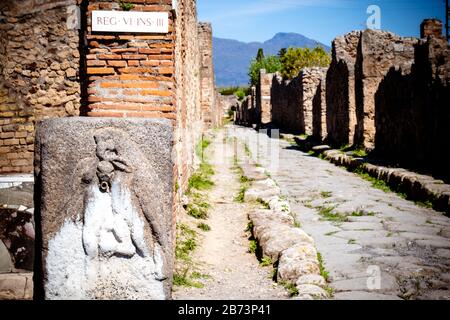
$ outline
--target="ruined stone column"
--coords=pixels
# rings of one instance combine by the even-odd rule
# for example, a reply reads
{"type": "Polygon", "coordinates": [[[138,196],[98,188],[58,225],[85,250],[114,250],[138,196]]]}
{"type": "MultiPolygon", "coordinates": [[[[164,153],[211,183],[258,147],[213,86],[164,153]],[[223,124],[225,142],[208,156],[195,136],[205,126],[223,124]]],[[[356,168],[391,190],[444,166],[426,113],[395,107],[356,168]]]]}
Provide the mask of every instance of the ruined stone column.
{"type": "Polygon", "coordinates": [[[313,67],[315,68],[305,68],[300,72],[299,76],[301,79],[302,100],[301,102],[304,115],[304,126],[305,134],[309,135],[313,135],[313,121],[314,99],[318,91],[321,80],[324,74],[326,74],[327,68],[313,67]]]}
{"type": "Polygon", "coordinates": [[[326,98],[328,142],[333,145],[339,147],[348,144],[353,144],[354,140],[356,121],[355,81],[355,66],[358,46],[360,42],[361,31],[354,31],[342,36],[338,37],[333,41],[332,50],[332,61],[327,74],[326,83],[326,98]]]}
{"type": "Polygon", "coordinates": [[[206,127],[210,128],[216,125],[215,116],[215,87],[212,44],[212,25],[209,23],[198,23],[198,32],[201,62],[200,72],[201,82],[201,102],[202,116],[205,123],[206,127]]]}
{"type": "Polygon", "coordinates": [[[390,32],[367,29],[361,33],[361,42],[358,49],[355,70],[355,77],[356,109],[357,123],[354,143],[359,146],[369,149],[373,149],[375,144],[376,125],[375,124],[375,95],[381,82],[389,71],[392,68],[400,70],[405,74],[410,72],[414,59],[414,48],[418,41],[414,38],[401,37],[390,32]]]}
{"type": "Polygon", "coordinates": [[[172,160],[173,128],[169,119],[155,119],[67,118],[41,121],[38,125],[35,168],[36,194],[37,260],[35,274],[36,298],[55,299],[169,299],[171,295],[174,244],[172,229],[173,189],[173,164],[172,160]]]}
{"type": "Polygon", "coordinates": [[[257,89],[257,108],[260,115],[260,119],[262,125],[268,124],[272,122],[272,114],[271,95],[271,91],[274,74],[270,73],[267,73],[265,69],[261,69],[260,72],[260,78],[259,83],[257,89]]]}

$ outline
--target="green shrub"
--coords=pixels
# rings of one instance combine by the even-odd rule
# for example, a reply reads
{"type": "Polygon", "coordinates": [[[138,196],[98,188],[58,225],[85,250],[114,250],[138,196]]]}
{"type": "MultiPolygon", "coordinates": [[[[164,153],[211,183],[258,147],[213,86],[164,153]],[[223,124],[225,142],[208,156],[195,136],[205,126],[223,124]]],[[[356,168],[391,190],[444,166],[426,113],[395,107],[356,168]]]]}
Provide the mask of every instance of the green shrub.
{"type": "Polygon", "coordinates": [[[259,83],[260,71],[261,69],[265,69],[267,73],[274,73],[281,70],[282,65],[279,57],[274,55],[265,57],[259,61],[256,59],[252,60],[250,65],[248,74],[250,79],[250,84],[255,86],[259,83]]]}
{"type": "Polygon", "coordinates": [[[245,99],[246,95],[246,93],[241,89],[240,89],[235,92],[235,96],[237,97],[239,101],[243,101],[245,99]]]}
{"type": "Polygon", "coordinates": [[[134,8],[134,4],[121,0],[118,1],[119,5],[123,11],[129,11],[133,9],[134,8]]]}
{"type": "Polygon", "coordinates": [[[309,67],[328,67],[331,61],[330,55],[321,47],[319,46],[313,49],[305,48],[290,48],[284,53],[280,59],[281,67],[281,74],[284,79],[291,79],[297,76],[302,69],[309,67]]]}

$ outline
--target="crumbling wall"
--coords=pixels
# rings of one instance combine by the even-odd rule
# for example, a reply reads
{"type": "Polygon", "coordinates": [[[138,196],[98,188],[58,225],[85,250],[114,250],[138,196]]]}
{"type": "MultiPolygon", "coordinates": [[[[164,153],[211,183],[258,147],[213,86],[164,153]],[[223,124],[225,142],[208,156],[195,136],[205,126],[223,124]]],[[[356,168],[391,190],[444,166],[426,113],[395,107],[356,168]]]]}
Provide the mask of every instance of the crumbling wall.
{"type": "Polygon", "coordinates": [[[258,124],[266,125],[272,122],[272,115],[271,94],[271,90],[273,78],[274,74],[265,72],[267,71],[263,69],[260,71],[260,75],[258,84],[256,87],[256,115],[258,124]]]}
{"type": "Polygon", "coordinates": [[[330,144],[336,146],[340,146],[353,143],[356,123],[355,81],[355,65],[358,46],[360,41],[361,31],[354,31],[343,36],[337,37],[332,44],[332,61],[326,77],[326,97],[327,131],[328,132],[327,139],[330,144]]]}
{"type": "Polygon", "coordinates": [[[201,73],[201,104],[203,121],[208,128],[213,127],[216,123],[215,105],[216,101],[214,78],[214,73],[212,51],[212,27],[210,23],[199,23],[198,28],[200,50],[201,64],[200,75],[201,73]]]}
{"type": "Polygon", "coordinates": [[[272,116],[272,121],[276,126],[285,131],[295,133],[305,133],[304,111],[302,107],[303,93],[303,84],[301,76],[296,77],[290,81],[285,81],[277,72],[273,78],[271,92],[272,116]]]}
{"type": "Polygon", "coordinates": [[[272,114],[272,120],[279,128],[287,131],[293,133],[313,135],[313,107],[314,99],[318,91],[321,80],[326,72],[327,68],[306,68],[299,72],[301,73],[290,81],[284,81],[279,74],[274,75],[271,92],[272,114]]]}
{"type": "Polygon", "coordinates": [[[80,94],[79,63],[80,57],[77,6],[77,0],[57,1],[45,1],[28,0],[2,2],[0,14],[0,173],[31,173],[33,169],[34,129],[36,121],[45,118],[74,116],[79,114],[80,104],[80,94]]]}
{"type": "Polygon", "coordinates": [[[403,166],[417,169],[450,180],[450,169],[446,155],[450,146],[450,131],[448,126],[450,122],[450,111],[448,102],[450,101],[450,47],[445,39],[431,36],[427,39],[423,39],[415,46],[415,57],[413,67],[405,69],[392,67],[382,80],[375,95],[375,122],[376,126],[375,147],[376,154],[380,157],[394,161],[403,166]]]}
{"type": "Polygon", "coordinates": [[[323,69],[323,72],[320,74],[316,91],[312,101],[313,106],[312,109],[312,135],[316,141],[321,142],[325,140],[328,134],[327,129],[327,124],[326,101],[326,69],[323,69]]]}
{"type": "Polygon", "coordinates": [[[180,197],[183,192],[187,187],[189,177],[193,171],[195,163],[195,146],[200,140],[202,135],[203,127],[201,116],[201,104],[200,51],[198,35],[198,28],[196,0],[181,0],[177,2],[176,19],[176,36],[175,57],[176,79],[177,123],[176,144],[177,162],[176,169],[177,187],[177,192],[180,197]]]}
{"type": "Polygon", "coordinates": [[[391,67],[398,68],[408,73],[414,60],[414,46],[417,44],[418,40],[414,38],[403,38],[392,33],[378,30],[371,30],[369,29],[362,32],[355,68],[356,102],[356,108],[357,124],[354,144],[369,149],[373,149],[375,141],[375,95],[382,80],[391,67]]]}

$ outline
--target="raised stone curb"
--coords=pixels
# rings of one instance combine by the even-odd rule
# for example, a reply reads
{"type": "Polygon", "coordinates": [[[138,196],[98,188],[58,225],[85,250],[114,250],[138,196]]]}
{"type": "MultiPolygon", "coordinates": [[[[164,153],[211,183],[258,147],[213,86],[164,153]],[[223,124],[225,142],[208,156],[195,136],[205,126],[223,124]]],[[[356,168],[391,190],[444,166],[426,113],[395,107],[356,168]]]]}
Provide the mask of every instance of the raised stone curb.
{"type": "Polygon", "coordinates": [[[320,274],[320,268],[314,241],[311,237],[300,228],[296,227],[295,220],[291,214],[291,209],[288,201],[282,199],[280,189],[273,180],[267,177],[265,169],[257,166],[253,161],[243,155],[238,160],[244,174],[251,182],[250,186],[245,194],[245,202],[259,201],[266,209],[256,209],[249,213],[249,218],[252,223],[252,232],[259,245],[262,257],[269,258],[274,265],[278,265],[277,278],[278,283],[290,283],[296,286],[298,293],[296,299],[307,300],[331,298],[326,290],[327,284],[325,280],[320,274]]]}
{"type": "Polygon", "coordinates": [[[338,150],[332,149],[328,146],[314,145],[310,142],[307,143],[303,140],[296,138],[297,144],[303,146],[306,151],[313,150],[316,156],[322,154],[324,159],[329,161],[334,164],[339,166],[343,166],[353,171],[359,169],[373,177],[386,182],[392,188],[406,194],[409,200],[424,201],[428,201],[433,205],[433,209],[446,213],[446,215],[450,215],[450,185],[441,180],[434,179],[433,177],[412,172],[402,168],[391,168],[379,165],[369,163],[363,158],[356,158],[338,150]]]}

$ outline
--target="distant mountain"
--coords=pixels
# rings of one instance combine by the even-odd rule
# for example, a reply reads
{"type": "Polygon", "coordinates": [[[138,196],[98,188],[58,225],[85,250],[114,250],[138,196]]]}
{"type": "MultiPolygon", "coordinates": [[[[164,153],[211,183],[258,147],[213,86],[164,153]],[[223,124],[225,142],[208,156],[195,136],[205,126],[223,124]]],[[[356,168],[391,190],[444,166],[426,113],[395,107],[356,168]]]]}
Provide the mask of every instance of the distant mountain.
{"type": "Polygon", "coordinates": [[[297,33],[278,33],[271,39],[262,43],[258,42],[254,42],[246,43],[235,40],[217,38],[213,38],[214,63],[216,78],[216,86],[221,87],[244,85],[248,85],[248,78],[247,73],[250,62],[256,55],[259,48],[263,48],[265,55],[277,54],[281,48],[296,47],[307,47],[312,48],[319,45],[329,51],[330,47],[297,33]]]}

